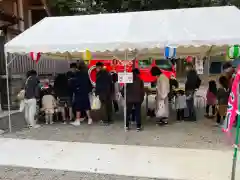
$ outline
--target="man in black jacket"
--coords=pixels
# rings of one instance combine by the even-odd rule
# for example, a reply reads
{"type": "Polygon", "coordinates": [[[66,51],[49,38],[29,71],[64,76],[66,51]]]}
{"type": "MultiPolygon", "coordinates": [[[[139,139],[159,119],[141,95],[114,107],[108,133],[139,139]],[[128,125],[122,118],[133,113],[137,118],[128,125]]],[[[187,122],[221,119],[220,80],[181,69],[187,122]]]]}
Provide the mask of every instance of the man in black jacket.
{"type": "Polygon", "coordinates": [[[65,124],[72,120],[73,113],[72,104],[73,93],[71,85],[72,82],[75,77],[75,74],[77,67],[76,63],[71,63],[70,66],[71,71],[69,71],[66,73],[59,74],[56,78],[54,82],[54,90],[55,94],[59,100],[60,107],[63,119],[63,121],[65,124]]]}
{"type": "Polygon", "coordinates": [[[112,108],[112,95],[114,91],[114,88],[111,76],[109,72],[105,69],[102,67],[104,66],[103,63],[100,62],[96,63],[96,68],[97,72],[96,79],[96,87],[95,91],[96,95],[98,95],[101,102],[101,110],[100,108],[102,120],[104,124],[105,125],[109,125],[110,122],[111,124],[112,118],[111,120],[112,108]]]}
{"type": "Polygon", "coordinates": [[[189,120],[192,121],[196,121],[196,112],[194,106],[194,94],[196,90],[197,89],[199,88],[201,84],[201,80],[198,75],[196,71],[193,66],[193,64],[188,64],[186,69],[187,71],[187,79],[185,85],[185,90],[187,101],[187,106],[189,114],[189,120]]]}

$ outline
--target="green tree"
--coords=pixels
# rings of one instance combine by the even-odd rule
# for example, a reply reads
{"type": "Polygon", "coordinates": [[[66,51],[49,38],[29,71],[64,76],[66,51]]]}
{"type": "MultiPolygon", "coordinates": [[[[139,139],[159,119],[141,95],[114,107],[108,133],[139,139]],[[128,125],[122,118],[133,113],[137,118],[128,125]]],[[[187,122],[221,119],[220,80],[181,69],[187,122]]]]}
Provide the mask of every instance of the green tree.
{"type": "Polygon", "coordinates": [[[96,1],[92,0],[48,0],[48,2],[47,3],[51,10],[52,11],[53,11],[55,15],[69,15],[84,14],[88,14],[101,13],[106,12],[104,8],[103,7],[103,3],[101,2],[97,3],[96,1]]]}
{"type": "Polygon", "coordinates": [[[91,14],[111,12],[112,13],[131,11],[151,10],[170,9],[182,8],[197,7],[215,6],[230,5],[235,5],[240,8],[240,0],[163,0],[108,0],[48,0],[48,5],[53,12],[57,15],[64,15],[87,14],[91,14]]]}
{"type": "Polygon", "coordinates": [[[74,13],[74,8],[77,8],[79,6],[76,0],[49,0],[46,2],[48,6],[49,7],[51,12],[53,12],[54,15],[73,15],[74,13]]]}

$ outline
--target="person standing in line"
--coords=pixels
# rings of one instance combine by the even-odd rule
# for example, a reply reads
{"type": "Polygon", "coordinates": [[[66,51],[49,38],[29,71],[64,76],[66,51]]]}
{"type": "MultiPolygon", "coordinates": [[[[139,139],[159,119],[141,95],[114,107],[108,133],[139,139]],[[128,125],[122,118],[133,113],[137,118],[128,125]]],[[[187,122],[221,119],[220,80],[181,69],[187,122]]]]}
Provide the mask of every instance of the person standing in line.
{"type": "Polygon", "coordinates": [[[217,117],[216,121],[217,125],[219,125],[221,124],[221,120],[224,120],[226,116],[228,103],[228,98],[230,93],[229,88],[229,82],[227,78],[225,76],[221,76],[219,79],[219,81],[220,87],[218,88],[217,95],[218,104],[217,117]]]}
{"type": "Polygon", "coordinates": [[[107,70],[103,68],[104,66],[102,62],[97,62],[96,65],[97,74],[96,75],[96,83],[95,94],[100,97],[99,98],[101,102],[101,109],[100,109],[103,125],[109,125],[112,121],[112,96],[114,92],[114,86],[112,82],[112,78],[110,74],[107,70]]]}
{"type": "Polygon", "coordinates": [[[69,78],[68,75],[70,74],[62,73],[64,74],[59,74],[56,78],[54,82],[54,90],[55,94],[57,97],[60,111],[62,115],[62,119],[64,124],[68,124],[72,117],[71,112],[72,103],[70,90],[71,90],[69,85],[68,78],[69,78]]]}
{"type": "Polygon", "coordinates": [[[52,89],[51,88],[47,88],[46,90],[45,88],[45,93],[42,99],[42,108],[41,108],[45,113],[45,124],[53,124],[53,117],[55,110],[56,106],[57,108],[56,101],[56,100],[54,96],[53,95],[52,89]]]}
{"type": "Polygon", "coordinates": [[[232,65],[231,62],[226,62],[223,66],[223,75],[221,75],[226,77],[228,81],[228,85],[229,89],[231,89],[233,80],[234,80],[234,76],[233,76],[235,72],[235,70],[232,65]]]}
{"type": "Polygon", "coordinates": [[[144,89],[144,85],[143,81],[139,78],[140,73],[139,69],[135,68],[132,72],[133,72],[133,83],[131,83],[127,84],[127,92],[126,96],[127,106],[127,121],[125,126],[127,131],[128,129],[129,131],[129,125],[131,120],[131,115],[135,117],[132,117],[136,122],[136,126],[138,132],[139,131],[142,129],[141,114],[141,106],[144,99],[144,95],[145,93],[144,89]],[[134,116],[132,113],[133,107],[134,109],[134,116]]]}
{"type": "Polygon", "coordinates": [[[113,106],[116,114],[117,113],[119,112],[119,108],[118,101],[120,97],[119,98],[120,94],[120,84],[118,82],[118,77],[117,73],[113,73],[112,76],[112,78],[114,86],[113,101],[113,106]]]}
{"type": "Polygon", "coordinates": [[[25,119],[29,127],[35,128],[39,128],[41,126],[37,124],[35,119],[37,104],[37,98],[39,98],[40,92],[39,81],[37,77],[37,72],[34,70],[30,70],[27,74],[27,79],[25,83],[25,119]]]}
{"type": "Polygon", "coordinates": [[[75,126],[79,126],[84,119],[85,118],[81,118],[81,112],[85,111],[87,115],[88,119],[88,123],[89,125],[92,124],[92,119],[90,115],[91,106],[90,103],[89,95],[92,91],[92,86],[88,73],[83,65],[80,65],[79,67],[79,71],[76,72],[75,78],[72,83],[72,88],[74,96],[74,98],[73,102],[76,113],[76,117],[74,122],[72,123],[71,124],[75,126]]]}
{"type": "Polygon", "coordinates": [[[168,98],[170,90],[170,85],[169,80],[161,71],[158,67],[153,67],[151,70],[151,71],[152,76],[157,76],[156,89],[156,94],[157,92],[156,99],[156,107],[155,112],[156,110],[156,115],[159,119],[158,118],[157,124],[165,125],[168,124],[167,120],[169,115],[168,100],[170,98],[168,98]]]}
{"type": "Polygon", "coordinates": [[[196,112],[194,106],[194,97],[195,91],[199,88],[201,84],[201,80],[198,75],[195,69],[194,68],[193,64],[188,64],[186,68],[187,73],[187,77],[185,85],[185,92],[187,101],[187,106],[189,117],[188,116],[189,121],[196,121],[196,112]]]}
{"type": "Polygon", "coordinates": [[[175,90],[176,94],[175,99],[175,104],[177,119],[176,117],[177,121],[183,121],[184,119],[184,110],[185,110],[187,105],[186,104],[186,98],[185,93],[183,89],[177,89],[175,90]]]}
{"type": "Polygon", "coordinates": [[[217,96],[217,85],[215,81],[214,80],[210,80],[212,81],[209,81],[209,85],[208,90],[206,96],[207,102],[206,111],[206,115],[204,115],[208,118],[214,117],[215,115],[216,110],[217,96]],[[212,116],[209,115],[210,106],[212,109],[212,116]]]}
{"type": "MultiPolygon", "coordinates": [[[[78,60],[77,62],[77,66],[78,70],[85,71],[87,74],[88,72],[88,67],[84,61],[85,60],[78,60]]],[[[87,113],[86,115],[86,111],[81,111],[81,119],[87,120],[88,118],[87,113]]]]}

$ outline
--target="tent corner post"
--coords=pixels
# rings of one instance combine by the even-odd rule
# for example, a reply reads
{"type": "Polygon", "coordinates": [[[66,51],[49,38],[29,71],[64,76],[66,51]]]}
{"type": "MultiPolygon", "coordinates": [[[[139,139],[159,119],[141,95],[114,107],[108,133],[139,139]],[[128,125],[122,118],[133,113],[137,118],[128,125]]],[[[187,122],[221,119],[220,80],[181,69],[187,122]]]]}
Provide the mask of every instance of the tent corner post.
{"type": "Polygon", "coordinates": [[[12,128],[11,115],[10,100],[10,96],[9,81],[9,74],[8,67],[9,65],[14,59],[10,60],[10,61],[8,64],[8,59],[10,56],[9,52],[8,54],[7,52],[5,55],[5,64],[6,76],[7,92],[7,96],[8,112],[8,117],[9,131],[12,132],[12,128]]]}
{"type": "MultiPolygon", "coordinates": [[[[127,85],[128,84],[124,83],[124,128],[126,132],[127,130],[127,97],[126,99],[127,93],[127,86],[126,88],[127,85]]],[[[128,55],[127,49],[125,52],[125,61],[127,61],[128,55]]],[[[128,62],[125,62],[124,65],[124,73],[128,72],[127,71],[126,63],[128,62]]]]}
{"type": "Polygon", "coordinates": [[[8,57],[10,56],[10,53],[6,53],[5,55],[6,59],[5,57],[6,61],[6,66],[8,67],[12,62],[12,61],[16,59],[17,55],[14,55],[13,59],[12,57],[11,59],[8,63],[7,58],[8,57]]]}

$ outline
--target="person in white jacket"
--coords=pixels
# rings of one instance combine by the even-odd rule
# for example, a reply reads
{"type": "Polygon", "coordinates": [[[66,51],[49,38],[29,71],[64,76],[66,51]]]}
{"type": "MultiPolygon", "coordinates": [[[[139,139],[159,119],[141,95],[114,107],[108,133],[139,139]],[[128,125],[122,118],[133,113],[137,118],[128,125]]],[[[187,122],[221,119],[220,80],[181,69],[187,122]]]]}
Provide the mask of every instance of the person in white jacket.
{"type": "Polygon", "coordinates": [[[167,120],[169,115],[168,100],[168,95],[170,91],[170,87],[169,80],[161,71],[158,67],[153,67],[151,71],[152,75],[154,70],[155,71],[154,74],[155,75],[157,76],[157,80],[156,89],[157,94],[156,99],[156,117],[160,119],[159,120],[157,123],[164,124],[162,125],[168,124],[167,120]]]}

